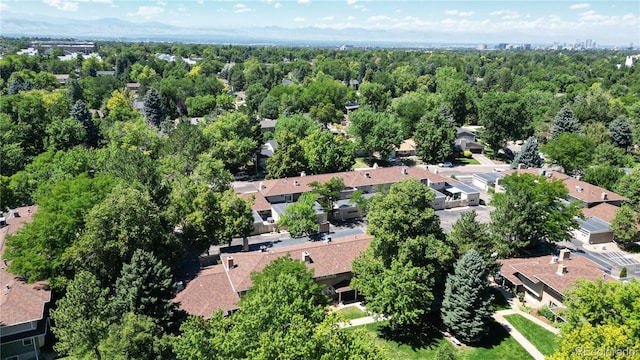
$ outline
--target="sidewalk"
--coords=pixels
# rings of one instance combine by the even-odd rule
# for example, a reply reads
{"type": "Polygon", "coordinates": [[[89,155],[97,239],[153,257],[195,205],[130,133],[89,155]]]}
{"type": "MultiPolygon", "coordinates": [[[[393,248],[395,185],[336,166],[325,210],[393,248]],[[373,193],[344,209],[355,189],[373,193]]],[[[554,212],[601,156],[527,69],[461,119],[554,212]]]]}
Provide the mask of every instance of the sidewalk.
{"type": "Polygon", "coordinates": [[[484,155],[482,154],[473,154],[472,157],[476,160],[482,165],[497,165],[493,161],[484,155]]]}
{"type": "MultiPolygon", "coordinates": [[[[342,328],[358,326],[369,324],[381,321],[388,320],[388,318],[383,316],[377,315],[371,315],[373,316],[368,316],[360,318],[354,319],[348,321],[343,323],[339,323],[339,326],[342,328]]],[[[341,304],[337,306],[337,310],[352,306],[358,308],[364,312],[369,313],[363,305],[359,302],[355,303],[347,304],[348,305],[341,304]]]]}
{"type": "Polygon", "coordinates": [[[493,314],[494,319],[503,326],[512,337],[536,360],[544,360],[545,358],[543,354],[532,344],[517,330],[504,318],[504,315],[509,314],[514,314],[517,312],[514,310],[503,310],[497,312],[493,314]]]}

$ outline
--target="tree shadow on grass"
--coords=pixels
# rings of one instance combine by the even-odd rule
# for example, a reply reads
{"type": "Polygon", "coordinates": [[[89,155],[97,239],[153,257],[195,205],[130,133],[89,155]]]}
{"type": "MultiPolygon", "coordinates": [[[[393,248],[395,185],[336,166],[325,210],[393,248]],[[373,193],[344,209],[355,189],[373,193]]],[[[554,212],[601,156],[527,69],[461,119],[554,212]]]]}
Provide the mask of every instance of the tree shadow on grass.
{"type": "Polygon", "coordinates": [[[510,336],[508,332],[498,322],[492,321],[489,325],[489,331],[488,335],[484,337],[481,341],[471,344],[475,347],[480,347],[484,348],[489,349],[493,348],[501,344],[504,340],[510,336]]]}
{"type": "Polygon", "coordinates": [[[378,332],[379,337],[389,341],[393,341],[401,345],[409,345],[414,351],[419,349],[430,348],[438,345],[438,340],[444,336],[442,334],[438,329],[436,324],[429,322],[423,325],[405,326],[396,326],[395,328],[388,323],[379,327],[378,332]]]}

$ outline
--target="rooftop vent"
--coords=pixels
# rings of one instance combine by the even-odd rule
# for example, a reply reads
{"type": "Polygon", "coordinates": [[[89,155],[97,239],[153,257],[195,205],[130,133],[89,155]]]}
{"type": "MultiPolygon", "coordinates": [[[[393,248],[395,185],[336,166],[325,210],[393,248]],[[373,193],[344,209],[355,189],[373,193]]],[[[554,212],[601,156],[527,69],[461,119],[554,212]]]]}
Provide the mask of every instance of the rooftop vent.
{"type": "Polygon", "coordinates": [[[365,174],[364,172],[364,177],[366,178],[370,178],[370,176],[371,178],[370,173],[366,172],[365,174]]]}
{"type": "Polygon", "coordinates": [[[544,169],[539,169],[538,171],[539,175],[544,175],[542,176],[546,175],[546,170],[544,169]]]}
{"type": "Polygon", "coordinates": [[[561,249],[559,255],[559,261],[563,261],[571,259],[570,258],[571,251],[568,249],[561,249]]]}
{"type": "Polygon", "coordinates": [[[559,275],[563,275],[567,273],[568,272],[567,267],[567,266],[563,264],[559,264],[558,266],[557,273],[559,275]]]}
{"type": "Polygon", "coordinates": [[[302,177],[306,176],[305,170],[304,172],[303,170],[300,174],[301,178],[302,177]]]}
{"type": "Polygon", "coordinates": [[[260,190],[262,190],[266,188],[265,184],[263,183],[265,182],[260,182],[259,184],[260,190]]]}
{"type": "Polygon", "coordinates": [[[295,180],[294,181],[294,186],[300,186],[300,185],[299,181],[295,180]]]}
{"type": "Polygon", "coordinates": [[[550,263],[552,264],[557,263],[558,263],[558,256],[553,256],[551,259],[550,263]]]}
{"type": "Polygon", "coordinates": [[[406,168],[402,168],[402,173],[403,175],[407,175],[407,169],[406,168]]]}
{"type": "Polygon", "coordinates": [[[602,192],[601,195],[601,199],[603,200],[607,200],[608,198],[608,194],[606,192],[602,192]]]}
{"type": "Polygon", "coordinates": [[[310,264],[311,262],[310,253],[309,255],[308,251],[303,251],[302,253],[301,260],[306,264],[310,264]]]}
{"type": "Polygon", "coordinates": [[[234,258],[232,256],[228,256],[230,257],[227,257],[227,267],[229,270],[234,268],[235,266],[234,262],[234,258]]]}
{"type": "Polygon", "coordinates": [[[584,190],[584,188],[580,186],[576,185],[575,187],[576,191],[581,192],[585,191],[584,190]]]}

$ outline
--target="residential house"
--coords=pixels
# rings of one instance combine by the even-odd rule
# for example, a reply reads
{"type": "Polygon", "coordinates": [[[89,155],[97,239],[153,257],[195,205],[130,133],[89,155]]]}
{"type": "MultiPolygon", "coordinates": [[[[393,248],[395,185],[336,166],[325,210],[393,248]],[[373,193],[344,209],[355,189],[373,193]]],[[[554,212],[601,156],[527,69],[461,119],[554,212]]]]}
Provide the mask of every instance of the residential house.
{"type": "Polygon", "coordinates": [[[266,169],[266,165],[267,159],[271,158],[274,154],[275,150],[278,146],[278,145],[277,141],[272,139],[265,142],[261,147],[259,158],[259,166],[263,168],[264,169],[266,169]]]}
{"type": "Polygon", "coordinates": [[[272,215],[272,210],[271,205],[260,192],[252,192],[248,193],[239,194],[239,196],[248,201],[250,201],[254,223],[254,230],[251,235],[267,233],[275,231],[276,227],[275,221],[272,215]]]}
{"type": "Polygon", "coordinates": [[[269,132],[274,133],[277,122],[277,119],[271,120],[273,119],[261,119],[260,121],[260,125],[261,133],[264,133],[269,132]]]}
{"type": "MultiPolygon", "coordinates": [[[[608,203],[601,203],[590,208],[585,208],[581,209],[585,219],[581,221],[579,219],[580,228],[574,231],[575,237],[585,243],[594,244],[604,243],[613,241],[613,232],[611,225],[614,218],[619,207],[608,203]],[[594,225],[599,225],[600,232],[592,232],[594,225]],[[587,224],[583,227],[583,222],[587,224]]],[[[639,233],[640,231],[640,223],[636,225],[639,233]]]]}
{"type": "Polygon", "coordinates": [[[137,92],[141,85],[141,84],[136,82],[134,83],[127,83],[125,88],[133,92],[137,92]]]}
{"type": "Polygon", "coordinates": [[[515,292],[524,292],[526,302],[535,307],[549,306],[550,309],[564,308],[564,294],[578,280],[583,279],[594,281],[601,279],[605,281],[613,280],[612,276],[607,276],[603,267],[582,256],[571,256],[570,250],[562,249],[557,257],[550,255],[528,258],[515,258],[498,260],[501,265],[500,278],[496,281],[501,282],[503,286],[511,289],[515,292]]]}
{"type": "Polygon", "coordinates": [[[96,71],[96,75],[97,77],[106,76],[115,76],[115,70],[107,70],[103,71],[99,70],[100,71],[96,71]]]}
{"type": "MultiPolygon", "coordinates": [[[[5,260],[0,266],[0,281],[1,285],[0,306],[0,354],[3,359],[36,359],[40,357],[41,348],[45,343],[45,337],[48,331],[48,312],[52,293],[50,288],[46,282],[27,283],[24,279],[8,272],[6,268],[8,264],[5,260]]],[[[5,236],[14,233],[27,223],[32,221],[32,214],[38,209],[35,207],[24,207],[13,210],[9,217],[5,219],[5,225],[0,230],[0,257],[4,252],[5,236]]]]}
{"type": "Polygon", "coordinates": [[[55,77],[57,81],[60,85],[66,85],[69,80],[69,74],[56,74],[55,77]]]}
{"type": "Polygon", "coordinates": [[[458,127],[456,129],[456,138],[455,142],[454,149],[459,152],[470,151],[473,153],[483,153],[484,149],[484,145],[478,143],[476,134],[473,131],[458,127]]]}
{"type": "Polygon", "coordinates": [[[174,300],[180,308],[190,314],[209,318],[214,311],[221,310],[227,314],[237,309],[240,298],[245,295],[252,285],[251,273],[260,271],[275,259],[288,255],[293,259],[302,260],[310,270],[314,270],[314,279],[317,283],[325,286],[325,293],[336,300],[340,301],[357,297],[356,293],[349,285],[352,275],[352,261],[367,248],[372,237],[368,235],[357,235],[330,241],[313,242],[297,245],[269,248],[262,251],[229,254],[221,256],[221,264],[202,270],[198,276],[187,284],[183,291],[178,293],[174,300]]]}
{"type": "Polygon", "coordinates": [[[403,141],[398,148],[396,148],[394,152],[391,155],[392,158],[401,157],[407,157],[416,156],[416,145],[414,139],[410,138],[403,141]]]}
{"type": "MultiPolygon", "coordinates": [[[[278,222],[289,206],[293,205],[293,203],[278,203],[276,204],[271,204],[271,211],[273,219],[276,223],[278,222]]],[[[318,224],[323,224],[327,222],[327,213],[325,209],[318,203],[314,202],[313,206],[313,210],[315,211],[318,224]]]]}

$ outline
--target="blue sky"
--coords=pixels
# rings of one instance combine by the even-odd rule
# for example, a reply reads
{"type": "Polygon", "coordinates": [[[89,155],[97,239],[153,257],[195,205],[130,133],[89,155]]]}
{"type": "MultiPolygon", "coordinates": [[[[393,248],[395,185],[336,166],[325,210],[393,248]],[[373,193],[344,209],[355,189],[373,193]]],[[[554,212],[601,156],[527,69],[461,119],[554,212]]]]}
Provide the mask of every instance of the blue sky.
{"type": "Polygon", "coordinates": [[[43,16],[82,19],[117,18],[133,22],[151,21],[186,27],[209,28],[241,28],[275,26],[288,28],[311,27],[322,29],[341,29],[360,28],[364,29],[439,32],[459,35],[461,42],[466,38],[472,39],[493,38],[502,34],[522,38],[522,42],[572,42],[579,40],[592,39],[601,44],[616,44],[625,45],[632,42],[637,46],[640,41],[640,1],[592,1],[588,2],[560,0],[552,1],[519,0],[503,1],[427,1],[321,0],[255,0],[251,1],[175,0],[158,0],[136,1],[109,0],[0,0],[1,16],[39,17],[43,16]]]}

